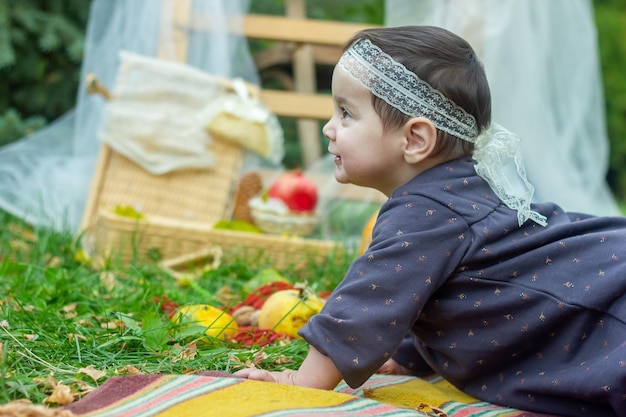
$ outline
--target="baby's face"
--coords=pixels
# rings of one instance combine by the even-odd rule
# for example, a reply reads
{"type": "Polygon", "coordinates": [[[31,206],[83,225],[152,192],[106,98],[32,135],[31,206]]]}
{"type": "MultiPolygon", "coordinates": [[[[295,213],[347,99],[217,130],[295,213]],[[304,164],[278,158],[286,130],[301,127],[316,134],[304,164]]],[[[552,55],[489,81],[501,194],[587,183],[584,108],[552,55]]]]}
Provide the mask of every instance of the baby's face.
{"type": "Polygon", "coordinates": [[[332,81],[332,91],[334,106],[334,112],[332,117],[323,128],[323,133],[329,140],[328,151],[335,156],[335,179],[341,183],[350,183],[377,189],[386,194],[397,187],[393,180],[394,169],[402,160],[401,153],[385,133],[380,117],[374,110],[370,91],[355,80],[341,67],[337,66],[334,71],[332,81]]]}

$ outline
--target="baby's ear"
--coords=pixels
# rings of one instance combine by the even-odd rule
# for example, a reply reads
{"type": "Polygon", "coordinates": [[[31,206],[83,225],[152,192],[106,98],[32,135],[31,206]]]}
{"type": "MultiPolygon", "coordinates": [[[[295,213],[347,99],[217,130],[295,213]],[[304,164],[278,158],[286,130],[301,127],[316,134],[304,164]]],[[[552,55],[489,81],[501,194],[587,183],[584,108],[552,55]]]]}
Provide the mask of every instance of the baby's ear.
{"type": "Polygon", "coordinates": [[[404,128],[405,145],[403,149],[404,153],[404,157],[407,162],[413,164],[420,162],[428,158],[433,151],[437,141],[437,129],[430,120],[423,117],[414,117],[405,123],[404,128]]]}

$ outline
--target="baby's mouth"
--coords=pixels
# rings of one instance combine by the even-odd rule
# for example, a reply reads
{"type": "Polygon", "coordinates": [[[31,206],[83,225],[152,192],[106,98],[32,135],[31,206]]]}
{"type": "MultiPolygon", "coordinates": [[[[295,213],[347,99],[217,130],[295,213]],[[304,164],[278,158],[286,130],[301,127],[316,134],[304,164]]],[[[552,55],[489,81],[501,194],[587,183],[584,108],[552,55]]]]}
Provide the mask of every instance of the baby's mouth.
{"type": "Polygon", "coordinates": [[[334,155],[334,163],[336,164],[340,164],[342,160],[340,155],[336,154],[330,150],[330,148],[329,147],[328,152],[333,155],[334,155]]]}

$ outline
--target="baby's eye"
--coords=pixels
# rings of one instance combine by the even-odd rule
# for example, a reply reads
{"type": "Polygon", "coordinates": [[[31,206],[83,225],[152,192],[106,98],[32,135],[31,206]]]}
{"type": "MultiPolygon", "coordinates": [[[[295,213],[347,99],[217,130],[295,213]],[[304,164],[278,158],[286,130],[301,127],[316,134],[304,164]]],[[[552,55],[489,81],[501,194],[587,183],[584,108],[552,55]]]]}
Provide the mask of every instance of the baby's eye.
{"type": "Polygon", "coordinates": [[[351,116],[347,109],[342,107],[341,109],[342,115],[342,119],[347,119],[351,117],[351,116]]]}

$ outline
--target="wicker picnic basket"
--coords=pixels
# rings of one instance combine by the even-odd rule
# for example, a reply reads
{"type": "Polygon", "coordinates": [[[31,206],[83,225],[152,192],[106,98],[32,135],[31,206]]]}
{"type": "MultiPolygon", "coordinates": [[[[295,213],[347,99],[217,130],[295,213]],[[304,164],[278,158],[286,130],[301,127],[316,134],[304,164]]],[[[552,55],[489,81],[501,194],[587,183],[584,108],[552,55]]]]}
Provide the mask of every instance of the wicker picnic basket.
{"type": "Polygon", "coordinates": [[[106,145],[102,147],[84,217],[83,226],[85,232],[84,241],[92,256],[98,258],[115,256],[125,263],[134,258],[144,260],[157,258],[166,259],[174,258],[212,246],[220,247],[223,253],[222,260],[244,259],[252,263],[266,263],[279,268],[303,266],[310,262],[325,262],[342,254],[344,248],[338,242],[300,237],[254,233],[212,228],[218,220],[230,218],[234,193],[240,176],[242,153],[241,147],[215,139],[214,149],[218,162],[214,169],[206,170],[191,169],[174,171],[163,175],[151,175],[131,160],[116,152],[106,145]],[[120,216],[114,212],[115,207],[132,206],[143,215],[141,219],[120,216]]]}
{"type": "Polygon", "coordinates": [[[276,119],[258,98],[258,87],[240,81],[221,78],[180,63],[161,60],[126,52],[120,54],[120,64],[114,89],[110,93],[98,80],[95,74],[88,75],[88,92],[102,94],[107,100],[106,122],[101,133],[103,140],[83,218],[83,245],[94,258],[116,257],[123,262],[133,260],[168,260],[195,253],[202,253],[207,247],[219,247],[223,263],[238,258],[254,263],[264,263],[279,268],[304,265],[310,262],[327,263],[330,256],[339,259],[344,247],[339,242],[300,237],[238,231],[214,227],[219,220],[231,220],[237,206],[247,206],[247,200],[241,202],[239,188],[242,183],[244,158],[252,151],[268,157],[249,145],[260,141],[271,155],[281,155],[283,138],[276,119]]]}
{"type": "Polygon", "coordinates": [[[96,258],[115,256],[124,263],[134,259],[145,260],[158,258],[163,259],[174,258],[213,246],[221,248],[223,262],[240,258],[254,264],[267,264],[278,268],[301,267],[310,262],[326,263],[331,259],[337,259],[343,252],[343,246],[338,242],[300,237],[263,234],[214,228],[216,221],[231,218],[233,199],[241,173],[243,150],[237,145],[216,139],[213,144],[217,165],[211,169],[183,169],[160,175],[152,175],[134,162],[104,144],[101,149],[83,221],[84,236],[83,241],[90,254],[96,258]],[[132,206],[143,215],[141,219],[120,216],[114,212],[115,207],[132,206]]]}

